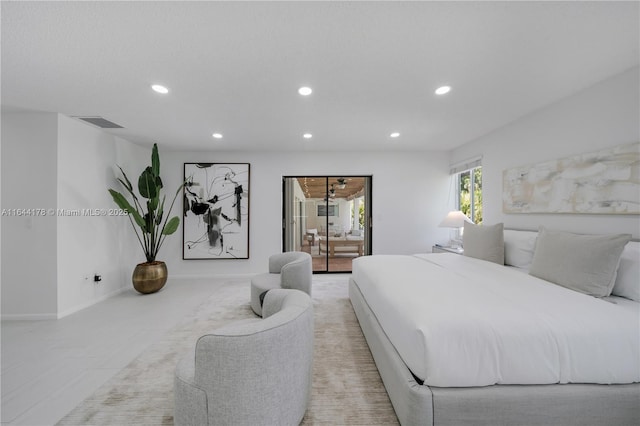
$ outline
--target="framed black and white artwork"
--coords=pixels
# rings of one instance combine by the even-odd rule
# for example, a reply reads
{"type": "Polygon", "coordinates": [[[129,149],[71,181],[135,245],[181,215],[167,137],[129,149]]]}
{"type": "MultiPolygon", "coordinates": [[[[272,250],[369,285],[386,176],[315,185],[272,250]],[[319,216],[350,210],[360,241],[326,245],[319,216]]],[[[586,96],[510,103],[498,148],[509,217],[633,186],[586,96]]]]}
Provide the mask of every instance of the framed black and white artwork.
{"type": "Polygon", "coordinates": [[[249,259],[249,201],[250,163],[184,163],[185,184],[183,202],[183,259],[249,259]]]}

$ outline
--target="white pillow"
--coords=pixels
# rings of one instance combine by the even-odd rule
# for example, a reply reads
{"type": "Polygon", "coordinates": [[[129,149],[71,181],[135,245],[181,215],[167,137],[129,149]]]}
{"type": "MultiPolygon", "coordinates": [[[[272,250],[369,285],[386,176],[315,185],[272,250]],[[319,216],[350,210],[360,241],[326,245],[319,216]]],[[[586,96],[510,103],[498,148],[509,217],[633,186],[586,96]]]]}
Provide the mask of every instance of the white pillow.
{"type": "Polygon", "coordinates": [[[640,302],[640,242],[629,242],[625,247],[620,258],[620,262],[617,273],[615,284],[612,291],[612,295],[621,296],[636,301],[640,302]]]}
{"type": "Polygon", "coordinates": [[[490,226],[481,226],[466,222],[465,221],[464,226],[463,240],[464,256],[472,257],[504,265],[504,248],[503,223],[490,226]]]}
{"type": "Polygon", "coordinates": [[[610,295],[616,279],[616,273],[624,247],[632,237],[628,234],[608,235],[585,235],[559,231],[552,231],[540,226],[533,260],[529,274],[582,293],[598,297],[605,297],[610,295]]]}
{"type": "Polygon", "coordinates": [[[535,245],[538,233],[533,231],[504,230],[504,264],[529,270],[533,259],[535,249],[535,245]]]}

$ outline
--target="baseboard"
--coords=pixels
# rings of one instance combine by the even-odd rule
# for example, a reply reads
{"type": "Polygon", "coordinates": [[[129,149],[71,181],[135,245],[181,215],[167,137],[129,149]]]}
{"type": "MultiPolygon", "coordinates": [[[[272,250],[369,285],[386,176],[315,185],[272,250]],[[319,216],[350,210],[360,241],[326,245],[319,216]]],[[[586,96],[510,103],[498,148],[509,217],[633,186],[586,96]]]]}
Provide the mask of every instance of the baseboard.
{"type": "Polygon", "coordinates": [[[87,302],[77,306],[73,307],[62,312],[59,312],[56,319],[59,319],[75,313],[90,307],[96,304],[106,300],[128,290],[131,287],[127,286],[124,286],[102,296],[98,298],[87,302]]]}
{"type": "Polygon", "coordinates": [[[54,320],[62,318],[92,306],[117,295],[129,289],[129,287],[125,286],[102,296],[98,298],[58,313],[36,314],[1,314],[0,319],[3,321],[31,321],[54,320]]]}
{"type": "Polygon", "coordinates": [[[57,314],[53,313],[47,314],[1,314],[0,319],[3,321],[35,321],[50,320],[54,320],[58,319],[57,314]]]}
{"type": "MultiPolygon", "coordinates": [[[[3,321],[21,321],[54,320],[62,318],[78,312],[117,295],[130,289],[132,286],[125,286],[98,298],[77,306],[71,308],[59,313],[37,314],[1,314],[0,319],[3,321]]],[[[182,280],[205,279],[217,280],[222,279],[250,279],[256,273],[243,273],[239,274],[220,274],[198,275],[170,275],[169,281],[182,280]]]]}
{"type": "Polygon", "coordinates": [[[249,279],[258,273],[245,273],[233,274],[229,273],[227,274],[218,274],[196,275],[182,275],[170,274],[168,279],[169,281],[176,280],[206,279],[249,279]]]}

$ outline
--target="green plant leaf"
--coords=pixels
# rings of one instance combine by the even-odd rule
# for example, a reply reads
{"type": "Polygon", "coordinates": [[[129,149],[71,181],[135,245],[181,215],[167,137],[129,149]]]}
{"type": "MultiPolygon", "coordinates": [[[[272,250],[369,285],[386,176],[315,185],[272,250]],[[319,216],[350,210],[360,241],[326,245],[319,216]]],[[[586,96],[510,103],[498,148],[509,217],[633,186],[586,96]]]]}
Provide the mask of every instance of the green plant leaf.
{"type": "Polygon", "coordinates": [[[164,211],[164,207],[166,196],[163,196],[162,202],[161,203],[157,211],[156,216],[156,224],[159,225],[160,225],[162,220],[164,211]]]}
{"type": "Polygon", "coordinates": [[[146,213],[143,218],[144,220],[145,226],[144,231],[151,234],[154,227],[153,220],[153,216],[148,213],[146,213]]]}
{"type": "Polygon", "coordinates": [[[114,201],[118,206],[120,208],[123,210],[127,211],[129,213],[134,209],[122,194],[112,189],[108,190],[112,197],[114,201]]]}
{"type": "Polygon", "coordinates": [[[192,182],[191,180],[185,179],[178,188],[176,192],[176,196],[185,188],[190,186],[192,182]]]}
{"type": "Polygon", "coordinates": [[[152,158],[151,156],[152,164],[152,171],[155,176],[159,176],[160,174],[160,162],[157,145],[158,144],[154,143],[152,151],[152,158]]]}
{"type": "Polygon", "coordinates": [[[157,213],[156,212],[156,207],[154,207],[154,203],[157,207],[157,198],[155,198],[147,201],[147,214],[145,215],[148,233],[155,233],[155,222],[157,213]]]}
{"type": "Polygon", "coordinates": [[[133,216],[136,223],[142,230],[146,232],[144,227],[145,223],[142,217],[139,213],[127,200],[122,194],[112,189],[108,189],[118,207],[125,211],[133,216]]]}
{"type": "Polygon", "coordinates": [[[156,211],[158,207],[159,200],[158,197],[155,197],[147,201],[147,207],[149,211],[156,211]]]}
{"type": "Polygon", "coordinates": [[[118,181],[124,186],[127,191],[131,193],[132,192],[132,188],[130,188],[127,186],[127,182],[123,181],[121,178],[117,178],[118,181]]]}
{"type": "Polygon", "coordinates": [[[125,180],[125,182],[124,183],[121,179],[117,179],[131,192],[133,187],[126,174],[120,166],[118,166],[125,180]]]}
{"type": "Polygon", "coordinates": [[[144,220],[141,215],[137,210],[135,210],[131,212],[131,214],[134,218],[134,220],[139,227],[140,227],[143,232],[147,232],[144,220]]]}
{"type": "Polygon", "coordinates": [[[165,226],[162,231],[162,234],[166,235],[170,235],[174,233],[177,229],[179,225],[180,221],[178,216],[173,216],[165,225],[165,226]]]}
{"type": "Polygon", "coordinates": [[[134,199],[134,203],[137,202],[137,197],[135,193],[133,192],[133,188],[131,183],[123,172],[122,172],[124,177],[126,181],[121,180],[123,179],[118,178],[118,180],[127,190],[133,198],[134,199]]]}
{"type": "Polygon", "coordinates": [[[150,199],[157,197],[158,193],[158,189],[156,183],[156,176],[154,175],[151,167],[147,167],[142,173],[139,178],[138,183],[138,189],[141,196],[145,198],[150,199]]]}

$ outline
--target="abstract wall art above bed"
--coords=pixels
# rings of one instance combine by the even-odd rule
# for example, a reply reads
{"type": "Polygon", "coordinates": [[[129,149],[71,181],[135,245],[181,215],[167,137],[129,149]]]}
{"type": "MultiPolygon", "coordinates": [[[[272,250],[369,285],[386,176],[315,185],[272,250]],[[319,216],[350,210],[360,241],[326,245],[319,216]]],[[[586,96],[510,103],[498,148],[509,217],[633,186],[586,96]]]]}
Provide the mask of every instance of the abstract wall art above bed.
{"type": "Polygon", "coordinates": [[[550,161],[503,170],[503,213],[566,213],[605,214],[640,214],[640,143],[621,145],[603,150],[550,161]]]}
{"type": "Polygon", "coordinates": [[[184,163],[185,184],[183,202],[183,259],[249,259],[249,201],[250,165],[246,163],[184,163]]]}

